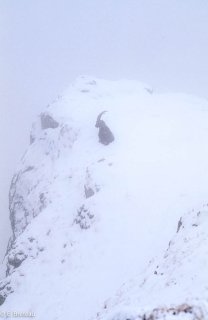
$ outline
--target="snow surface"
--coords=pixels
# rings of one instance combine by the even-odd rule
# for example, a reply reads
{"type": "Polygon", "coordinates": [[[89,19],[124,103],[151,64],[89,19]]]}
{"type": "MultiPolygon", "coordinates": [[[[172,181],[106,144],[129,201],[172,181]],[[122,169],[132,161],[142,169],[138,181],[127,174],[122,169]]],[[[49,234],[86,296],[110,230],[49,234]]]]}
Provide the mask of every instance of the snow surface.
{"type": "MultiPolygon", "coordinates": [[[[196,309],[205,310],[208,299],[207,253],[208,243],[207,238],[208,210],[206,204],[208,197],[207,183],[208,179],[208,101],[183,94],[157,94],[147,85],[134,81],[107,81],[84,76],[77,79],[68,90],[44,111],[59,124],[56,128],[41,129],[41,116],[33,126],[31,133],[31,144],[22,159],[12,184],[10,195],[10,206],[15,240],[4,262],[7,267],[7,281],[12,289],[5,302],[0,308],[0,312],[34,312],[37,319],[60,319],[87,320],[91,319],[130,320],[140,319],[140,314],[165,305],[167,308],[190,303],[196,309]],[[98,142],[98,130],[95,126],[97,115],[104,110],[109,111],[102,117],[115,136],[115,141],[106,147],[98,142]],[[25,257],[19,268],[12,264],[15,258],[25,257]],[[85,186],[93,191],[93,195],[87,198],[85,194],[85,186]],[[181,224],[177,233],[178,222],[182,215],[181,224]]],[[[176,319],[195,319],[193,313],[179,314],[176,319]]],[[[166,312],[167,319],[175,319],[173,315],[166,312]]],[[[165,315],[153,315],[162,319],[165,315]]]]}

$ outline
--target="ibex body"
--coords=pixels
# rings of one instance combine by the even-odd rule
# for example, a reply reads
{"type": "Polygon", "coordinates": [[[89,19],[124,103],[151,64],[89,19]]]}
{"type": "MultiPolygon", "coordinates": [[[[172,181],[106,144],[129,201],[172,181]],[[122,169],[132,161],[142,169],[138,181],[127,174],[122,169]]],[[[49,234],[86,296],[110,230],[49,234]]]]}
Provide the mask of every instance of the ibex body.
{"type": "Polygon", "coordinates": [[[107,112],[105,110],[98,115],[97,120],[95,126],[100,129],[99,130],[98,137],[99,135],[99,142],[105,145],[107,145],[114,141],[114,137],[113,134],[109,128],[103,120],[101,120],[102,115],[107,112]]]}

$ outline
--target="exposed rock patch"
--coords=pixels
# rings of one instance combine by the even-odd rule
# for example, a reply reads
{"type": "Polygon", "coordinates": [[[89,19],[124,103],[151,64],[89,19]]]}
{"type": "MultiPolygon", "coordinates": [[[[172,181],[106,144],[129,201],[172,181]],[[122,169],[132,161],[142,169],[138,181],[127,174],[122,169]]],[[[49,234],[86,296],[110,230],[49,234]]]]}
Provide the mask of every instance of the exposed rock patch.
{"type": "Polygon", "coordinates": [[[95,193],[92,188],[85,185],[84,188],[85,193],[85,197],[88,198],[92,197],[95,193]]]}
{"type": "Polygon", "coordinates": [[[42,113],[40,116],[41,122],[41,126],[42,130],[49,129],[49,128],[54,129],[58,127],[59,125],[59,123],[54,119],[53,118],[50,114],[46,113],[42,113]]]}
{"type": "Polygon", "coordinates": [[[94,215],[91,213],[89,209],[84,206],[86,205],[83,205],[78,209],[77,214],[74,220],[75,223],[79,225],[81,229],[89,229],[91,226],[93,222],[94,215]]]}

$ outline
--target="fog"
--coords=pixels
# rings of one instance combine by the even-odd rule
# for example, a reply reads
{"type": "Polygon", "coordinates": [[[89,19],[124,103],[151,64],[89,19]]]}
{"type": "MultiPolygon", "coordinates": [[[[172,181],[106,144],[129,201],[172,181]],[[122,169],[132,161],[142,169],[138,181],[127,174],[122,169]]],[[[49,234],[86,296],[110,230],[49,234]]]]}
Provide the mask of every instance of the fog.
{"type": "Polygon", "coordinates": [[[0,0],[0,148],[1,152],[0,169],[0,257],[3,256],[10,232],[8,206],[8,192],[10,181],[20,158],[28,143],[30,126],[35,116],[63,90],[69,82],[81,74],[87,74],[110,79],[128,78],[141,80],[153,86],[155,91],[162,92],[172,91],[190,93],[208,98],[207,84],[208,76],[208,65],[207,61],[208,53],[208,2],[204,0],[106,0],[102,1],[92,0],[0,0]]]}

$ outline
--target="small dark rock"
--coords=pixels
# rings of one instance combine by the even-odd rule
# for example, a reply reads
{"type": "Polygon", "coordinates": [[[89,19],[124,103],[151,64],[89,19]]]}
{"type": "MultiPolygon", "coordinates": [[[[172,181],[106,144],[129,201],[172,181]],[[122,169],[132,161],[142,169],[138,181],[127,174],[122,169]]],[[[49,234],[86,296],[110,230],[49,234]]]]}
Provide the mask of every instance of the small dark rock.
{"type": "Polygon", "coordinates": [[[20,252],[18,254],[17,252],[14,256],[12,255],[8,257],[8,263],[15,268],[18,268],[27,257],[24,253],[20,252]]]}
{"type": "Polygon", "coordinates": [[[95,193],[92,188],[85,186],[84,187],[85,193],[85,197],[88,198],[92,197],[95,193]]]}
{"type": "Polygon", "coordinates": [[[44,193],[42,193],[39,195],[40,205],[39,210],[41,211],[46,208],[47,204],[47,202],[46,197],[44,193]]]}
{"type": "Polygon", "coordinates": [[[179,232],[181,227],[182,227],[182,218],[180,218],[179,222],[178,220],[177,233],[179,232]]]}
{"type": "Polygon", "coordinates": [[[41,126],[42,130],[48,129],[50,128],[54,129],[58,127],[59,125],[59,123],[55,120],[52,118],[52,116],[46,113],[42,113],[40,117],[41,119],[41,126]]]}
{"type": "Polygon", "coordinates": [[[91,91],[87,89],[82,89],[81,92],[84,93],[89,93],[91,91]]]}
{"type": "Polygon", "coordinates": [[[0,293],[0,305],[2,305],[5,301],[6,300],[5,296],[0,293]]]}
{"type": "Polygon", "coordinates": [[[30,166],[26,167],[26,169],[21,173],[25,173],[33,170],[34,168],[34,166],[30,166]]]}
{"type": "Polygon", "coordinates": [[[30,145],[34,143],[35,139],[34,135],[31,133],[30,136],[30,145]]]}

